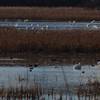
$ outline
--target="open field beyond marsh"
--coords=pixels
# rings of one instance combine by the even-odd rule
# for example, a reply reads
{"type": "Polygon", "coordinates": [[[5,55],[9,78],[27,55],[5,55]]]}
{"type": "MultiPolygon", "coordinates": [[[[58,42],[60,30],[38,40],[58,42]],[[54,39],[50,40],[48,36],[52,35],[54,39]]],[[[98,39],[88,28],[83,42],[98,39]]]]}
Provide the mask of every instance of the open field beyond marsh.
{"type": "Polygon", "coordinates": [[[100,49],[100,30],[68,30],[56,31],[58,30],[53,31],[55,30],[33,31],[20,30],[9,28],[0,28],[0,48],[1,52],[25,52],[29,51],[36,52],[59,52],[76,51],[88,52],[92,51],[92,52],[96,50],[97,51],[99,51],[100,49]]]}
{"type": "Polygon", "coordinates": [[[52,7],[51,8],[47,7],[0,7],[0,19],[25,19],[40,20],[47,20],[62,21],[74,20],[79,21],[85,21],[96,20],[100,20],[100,10],[93,9],[81,8],[74,8],[68,7],[70,8],[64,7],[60,7],[56,8],[52,7]]]}

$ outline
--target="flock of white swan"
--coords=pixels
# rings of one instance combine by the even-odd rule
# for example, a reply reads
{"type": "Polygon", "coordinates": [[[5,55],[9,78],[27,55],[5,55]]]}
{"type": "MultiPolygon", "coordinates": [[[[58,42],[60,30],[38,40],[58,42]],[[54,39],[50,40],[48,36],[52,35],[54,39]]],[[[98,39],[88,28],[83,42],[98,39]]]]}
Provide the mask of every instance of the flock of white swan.
{"type": "Polygon", "coordinates": [[[59,30],[60,29],[64,30],[62,29],[83,29],[96,30],[100,29],[100,22],[98,21],[93,20],[90,22],[78,22],[74,21],[62,22],[43,22],[39,21],[41,22],[36,22],[22,21],[18,22],[20,21],[16,22],[18,21],[13,22],[7,21],[4,22],[0,21],[0,27],[15,27],[17,29],[34,30],[51,30],[49,29],[54,30],[52,29],[56,30],[54,29],[58,30],[57,29],[59,30]]]}

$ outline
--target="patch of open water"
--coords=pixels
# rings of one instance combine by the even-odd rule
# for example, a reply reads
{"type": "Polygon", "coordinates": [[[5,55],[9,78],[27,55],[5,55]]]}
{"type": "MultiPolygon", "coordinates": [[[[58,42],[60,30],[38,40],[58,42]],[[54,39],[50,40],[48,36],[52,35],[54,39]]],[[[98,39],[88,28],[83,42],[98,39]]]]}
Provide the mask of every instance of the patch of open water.
{"type": "Polygon", "coordinates": [[[64,88],[64,86],[65,80],[69,86],[75,86],[80,84],[81,83],[85,84],[90,79],[94,80],[96,79],[100,80],[100,67],[99,65],[97,66],[86,65],[82,66],[83,67],[79,70],[74,69],[74,65],[59,66],[55,65],[56,66],[40,66],[36,68],[33,67],[31,71],[30,68],[19,66],[12,67],[8,66],[0,66],[0,86],[4,85],[5,86],[16,86],[22,84],[26,84],[28,79],[28,83],[31,84],[35,83],[40,84],[44,87],[47,88],[53,88],[51,87],[60,88],[64,88]]]}
{"type": "MultiPolygon", "coordinates": [[[[96,100],[95,97],[91,96],[93,97],[90,99],[90,97],[88,96],[82,96],[78,97],[77,93],[76,95],[76,90],[79,85],[82,84],[84,85],[85,84],[89,82],[90,79],[93,82],[97,80],[100,81],[100,67],[99,62],[98,64],[93,66],[94,65],[81,65],[80,64],[81,68],[77,69],[74,68],[77,67],[78,64],[72,65],[74,64],[63,65],[59,65],[45,66],[41,66],[33,67],[35,66],[28,67],[19,65],[11,66],[0,66],[0,88],[6,88],[4,89],[13,88],[19,88],[22,86],[26,88],[31,88],[36,85],[41,86],[43,91],[42,95],[38,98],[39,97],[35,97],[35,99],[31,98],[27,100],[95,100],[96,100]],[[53,89],[53,93],[52,95],[52,91],[53,89]]],[[[4,97],[3,100],[6,100],[7,98],[8,97],[4,97]]],[[[23,96],[21,100],[23,100],[25,99],[23,96]]],[[[13,100],[13,98],[10,98],[10,100],[13,100]]],[[[98,95],[98,100],[100,99],[98,95]]],[[[3,99],[1,98],[0,98],[1,100],[3,99]]],[[[17,98],[15,99],[17,100],[17,98]]]]}

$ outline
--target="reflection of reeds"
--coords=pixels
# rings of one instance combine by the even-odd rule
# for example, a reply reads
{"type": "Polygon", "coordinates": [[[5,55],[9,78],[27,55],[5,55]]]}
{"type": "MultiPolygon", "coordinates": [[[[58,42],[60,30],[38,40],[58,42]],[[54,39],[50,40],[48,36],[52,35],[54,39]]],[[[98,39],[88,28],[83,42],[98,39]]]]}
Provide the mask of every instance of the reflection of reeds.
{"type": "Polygon", "coordinates": [[[38,33],[35,31],[31,31],[19,30],[7,28],[0,28],[0,50],[3,52],[26,52],[30,51],[34,52],[38,51],[36,52],[65,52],[69,50],[72,51],[85,51],[83,52],[91,51],[100,50],[100,30],[68,30],[60,30],[62,31],[54,30],[56,31],[50,30],[38,31],[38,33]]]}
{"type": "MultiPolygon", "coordinates": [[[[13,99],[14,100],[19,99],[17,100],[21,99],[20,100],[26,99],[24,100],[45,100],[46,96],[49,96],[47,98],[49,99],[47,100],[51,99],[49,100],[56,100],[59,96],[59,100],[63,100],[63,95],[65,95],[61,92],[58,93],[58,91],[54,89],[47,89],[49,90],[43,93],[42,92],[41,90],[43,89],[37,85],[38,86],[34,86],[29,88],[21,86],[22,87],[11,88],[13,87],[5,88],[0,88],[0,99],[4,100],[3,99],[9,100],[13,99]]],[[[67,99],[67,96],[66,97],[67,99]]]]}
{"type": "MultiPolygon", "coordinates": [[[[19,85],[16,87],[12,87],[10,86],[9,88],[5,88],[3,85],[0,89],[0,98],[3,100],[5,97],[7,100],[16,99],[14,100],[18,99],[23,100],[23,99],[30,100],[42,100],[41,98],[48,98],[48,100],[58,100],[59,97],[59,100],[65,100],[62,98],[66,98],[66,100],[76,100],[75,99],[72,99],[75,97],[76,99],[76,93],[75,95],[74,92],[76,92],[71,90],[71,87],[69,87],[69,84],[67,83],[65,84],[68,84],[67,86],[67,90],[65,86],[62,89],[58,87],[48,87],[48,83],[46,83],[43,85],[44,84],[40,84],[44,82],[41,81],[43,80],[36,80],[39,81],[37,82],[34,81],[33,83],[29,84],[26,84],[26,85],[23,83],[20,84],[20,87],[19,85]],[[42,86],[47,85],[44,87],[42,86]],[[39,84],[38,82],[40,82],[39,84]],[[68,90],[69,89],[69,92],[68,90]]],[[[100,82],[96,81],[92,82],[94,81],[89,80],[86,84],[80,85],[77,90],[78,99],[77,100],[81,100],[80,98],[84,98],[82,100],[92,100],[94,97],[94,100],[95,100],[99,97],[97,96],[100,95],[100,82]],[[84,99],[85,98],[87,99],[84,99]]],[[[49,80],[46,78],[46,80],[44,80],[42,81],[45,81],[49,80]]],[[[46,75],[45,73],[45,77],[48,77],[46,75]]],[[[30,83],[30,80],[28,80],[29,82],[30,83]]],[[[66,77],[65,74],[64,77],[66,77]]],[[[20,78],[22,77],[20,76],[19,76],[20,78]]],[[[67,82],[66,79],[65,81],[67,82]]],[[[44,100],[46,99],[42,99],[44,100]]]]}
{"type": "Polygon", "coordinates": [[[0,88],[0,97],[5,98],[8,100],[10,100],[12,98],[18,99],[18,98],[22,100],[22,98],[25,98],[31,100],[29,99],[35,100],[36,97],[40,97],[41,95],[41,88],[36,86],[37,87],[34,86],[30,88],[26,88],[22,86],[20,87],[16,88],[18,87],[14,88],[10,88],[12,87],[6,89],[4,88],[0,88]],[[37,90],[37,88],[38,88],[38,89],[37,90]]]}
{"type": "Polygon", "coordinates": [[[47,7],[39,7],[41,8],[37,7],[0,7],[0,18],[2,19],[4,18],[17,19],[15,18],[20,19],[26,19],[24,18],[39,20],[61,20],[59,21],[64,20],[86,20],[84,21],[89,20],[100,20],[100,11],[98,10],[89,9],[79,8],[75,8],[75,7],[73,8],[69,7],[71,8],[63,7],[54,8],[52,7],[53,8],[49,7],[51,8],[47,7]]]}

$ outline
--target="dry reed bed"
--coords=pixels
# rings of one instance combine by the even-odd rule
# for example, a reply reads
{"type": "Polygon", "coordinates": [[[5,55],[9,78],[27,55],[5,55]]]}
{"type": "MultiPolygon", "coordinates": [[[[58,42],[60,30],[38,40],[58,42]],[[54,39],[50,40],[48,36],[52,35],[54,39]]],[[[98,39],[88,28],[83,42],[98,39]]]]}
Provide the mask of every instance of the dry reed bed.
{"type": "Polygon", "coordinates": [[[77,8],[73,7],[75,8],[68,7],[70,8],[64,7],[60,7],[56,8],[52,7],[51,8],[47,7],[0,7],[0,19],[5,19],[3,18],[12,19],[25,19],[25,18],[37,20],[57,20],[61,21],[74,20],[80,21],[81,20],[85,20],[83,21],[90,20],[100,20],[100,10],[93,9],[79,8],[77,8]]]}
{"type": "Polygon", "coordinates": [[[83,85],[81,83],[80,86],[78,88],[77,95],[79,99],[80,100],[80,98],[84,97],[83,98],[85,97],[85,100],[90,100],[94,99],[95,100],[99,100],[98,96],[100,95],[100,82],[97,80],[93,82],[89,80],[89,82],[83,85]]]}
{"type": "Polygon", "coordinates": [[[23,84],[22,86],[17,88],[18,87],[14,88],[12,87],[6,88],[2,87],[1,89],[0,87],[0,99],[9,100],[13,99],[16,100],[16,99],[23,100],[23,99],[34,100],[37,98],[40,98],[42,94],[41,89],[39,86],[37,87],[38,86],[34,87],[34,86],[29,88],[27,87],[23,87],[23,84]]]}
{"type": "Polygon", "coordinates": [[[53,52],[57,51],[61,52],[65,52],[69,50],[73,50],[86,51],[100,50],[100,30],[68,30],[47,30],[41,31],[43,30],[38,31],[34,30],[35,31],[18,30],[13,28],[14,29],[8,28],[0,28],[0,51],[3,52],[13,52],[11,51],[17,52],[32,51],[32,52],[36,51],[53,52]]]}

